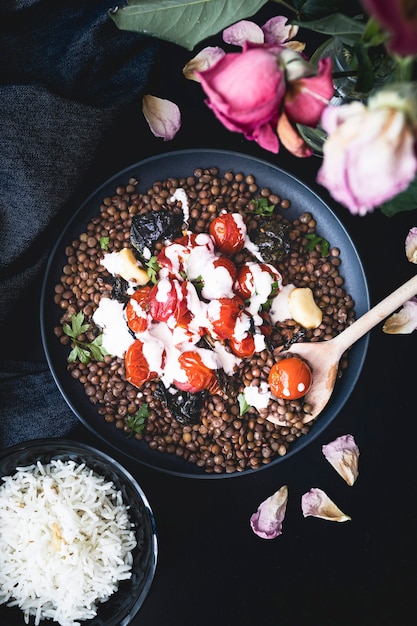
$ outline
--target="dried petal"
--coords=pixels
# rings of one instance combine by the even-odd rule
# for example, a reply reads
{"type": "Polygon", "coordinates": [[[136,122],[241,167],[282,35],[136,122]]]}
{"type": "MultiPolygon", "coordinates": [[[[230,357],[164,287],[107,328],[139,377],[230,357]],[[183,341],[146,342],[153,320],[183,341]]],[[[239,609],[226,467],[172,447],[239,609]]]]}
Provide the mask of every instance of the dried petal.
{"type": "Polygon", "coordinates": [[[184,76],[189,80],[193,80],[197,82],[201,82],[195,72],[200,72],[206,70],[211,67],[221,58],[226,54],[222,48],[213,46],[208,46],[202,50],[184,66],[183,71],[184,76]]]}
{"type": "Polygon", "coordinates": [[[339,437],[328,444],[322,446],[322,451],[326,459],[347,483],[350,487],[354,484],[358,476],[358,469],[359,449],[352,435],[348,434],[339,437]]]}
{"type": "Polygon", "coordinates": [[[342,522],[351,520],[351,517],[343,513],[326,494],[325,492],[317,488],[312,488],[311,490],[303,495],[301,501],[302,510],[304,517],[311,516],[331,521],[342,522]]]}
{"type": "Polygon", "coordinates": [[[410,229],[405,241],[405,250],[407,258],[411,262],[417,264],[417,226],[410,229]]]}
{"type": "Polygon", "coordinates": [[[245,42],[249,42],[257,44],[264,44],[264,32],[258,25],[251,21],[246,20],[242,20],[223,30],[222,37],[225,43],[242,47],[245,42]]]}
{"type": "Polygon", "coordinates": [[[181,116],[179,108],[176,104],[168,100],[159,98],[151,95],[147,95],[143,97],[142,106],[142,111],[147,122],[153,134],[157,137],[163,138],[164,142],[174,138],[181,126],[181,116]]]}
{"type": "Polygon", "coordinates": [[[250,524],[253,531],[259,536],[264,539],[274,539],[282,533],[282,525],[285,515],[288,498],[288,488],[285,484],[277,491],[260,504],[256,512],[250,517],[250,524]]]}
{"type": "Polygon", "coordinates": [[[403,305],[403,306],[399,311],[395,313],[386,320],[382,328],[383,332],[387,334],[409,334],[417,329],[417,297],[413,297],[403,305]]]}
{"type": "Polygon", "coordinates": [[[275,16],[267,21],[262,27],[265,37],[265,43],[284,43],[296,36],[300,28],[296,25],[288,24],[288,18],[284,16],[275,16]]]}

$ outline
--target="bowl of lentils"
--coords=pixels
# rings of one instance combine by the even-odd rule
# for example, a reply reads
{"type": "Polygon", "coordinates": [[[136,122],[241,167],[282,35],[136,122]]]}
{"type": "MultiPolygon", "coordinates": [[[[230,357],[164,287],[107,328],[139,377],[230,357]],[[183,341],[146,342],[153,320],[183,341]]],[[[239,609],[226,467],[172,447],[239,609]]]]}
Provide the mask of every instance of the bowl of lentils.
{"type": "Polygon", "coordinates": [[[148,158],[123,170],[104,183],[80,206],[62,232],[48,261],[41,297],[41,326],[44,348],[52,374],[67,404],[89,429],[123,453],[145,465],[184,477],[219,478],[240,476],[277,464],[297,453],[318,436],[338,414],[353,391],[367,351],[367,337],[353,346],[340,361],[337,384],[328,405],[314,421],[309,418],[311,407],[303,394],[280,397],[271,381],[271,372],[282,350],[299,341],[326,341],[337,335],[370,307],[364,270],[350,237],[333,211],[314,192],[290,174],[262,160],[232,152],[212,150],[185,150],[148,158]],[[301,297],[301,314],[294,313],[289,294],[301,297]]]}

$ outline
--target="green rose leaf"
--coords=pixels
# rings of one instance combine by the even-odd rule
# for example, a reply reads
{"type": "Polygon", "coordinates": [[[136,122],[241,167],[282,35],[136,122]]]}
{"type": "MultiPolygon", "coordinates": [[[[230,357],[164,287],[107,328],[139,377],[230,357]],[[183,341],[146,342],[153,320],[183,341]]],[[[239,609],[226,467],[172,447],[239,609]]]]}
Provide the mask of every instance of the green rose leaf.
{"type": "Polygon", "coordinates": [[[406,190],[396,196],[390,200],[382,204],[380,208],[381,212],[386,216],[391,217],[397,213],[404,211],[408,211],[417,209],[417,176],[406,190]]]}
{"type": "Polygon", "coordinates": [[[228,26],[238,21],[254,15],[268,0],[235,0],[231,2],[224,2],[224,0],[128,0],[128,5],[109,14],[119,29],[137,32],[174,43],[191,51],[200,42],[218,33],[228,26]]]}
{"type": "Polygon", "coordinates": [[[343,39],[343,41],[349,41],[352,37],[352,41],[354,41],[356,37],[362,35],[365,27],[363,23],[340,13],[336,13],[319,19],[305,21],[295,20],[292,21],[293,23],[319,33],[331,36],[337,36],[343,39]]]}
{"type": "MultiPolygon", "coordinates": [[[[314,19],[334,13],[341,13],[349,9],[351,4],[351,0],[293,0],[293,4],[302,19],[314,19]]],[[[281,4],[281,0],[273,0],[279,4],[281,4]]]]}

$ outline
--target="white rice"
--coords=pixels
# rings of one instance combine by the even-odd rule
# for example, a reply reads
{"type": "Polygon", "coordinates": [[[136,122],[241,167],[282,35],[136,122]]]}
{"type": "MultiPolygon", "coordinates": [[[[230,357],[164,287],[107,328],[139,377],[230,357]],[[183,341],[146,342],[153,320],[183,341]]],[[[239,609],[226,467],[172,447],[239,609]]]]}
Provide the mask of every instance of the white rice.
{"type": "Polygon", "coordinates": [[[19,606],[24,613],[25,622],[29,624],[29,615],[35,616],[35,626],[44,618],[53,619],[62,626],[79,626],[78,620],[86,620],[96,616],[98,603],[104,602],[117,590],[119,581],[131,578],[132,551],[136,544],[135,536],[121,492],[117,490],[112,482],[108,482],[84,465],[69,461],[53,460],[47,465],[38,464],[18,468],[13,476],[3,477],[0,492],[0,604],[6,603],[10,606],[19,606]]]}

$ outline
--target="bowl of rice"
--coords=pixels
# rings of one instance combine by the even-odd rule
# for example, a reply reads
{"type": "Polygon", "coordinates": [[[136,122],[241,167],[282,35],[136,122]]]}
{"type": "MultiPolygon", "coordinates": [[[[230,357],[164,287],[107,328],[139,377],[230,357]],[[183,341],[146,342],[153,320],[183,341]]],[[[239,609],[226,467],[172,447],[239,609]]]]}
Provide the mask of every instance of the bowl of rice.
{"type": "Polygon", "coordinates": [[[0,452],[0,619],[2,626],[50,626],[56,623],[65,626],[127,626],[139,610],[149,591],[155,574],[158,549],[154,516],[145,494],[133,476],[112,457],[86,444],[63,439],[36,439],[19,444],[0,452]]]}

